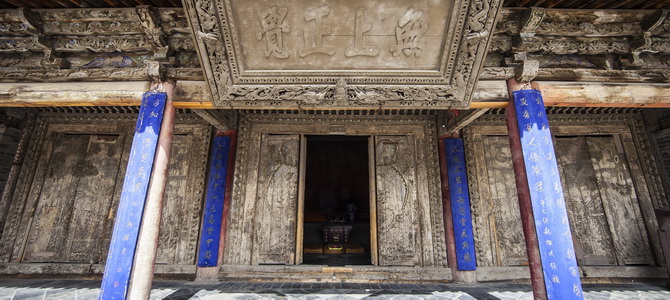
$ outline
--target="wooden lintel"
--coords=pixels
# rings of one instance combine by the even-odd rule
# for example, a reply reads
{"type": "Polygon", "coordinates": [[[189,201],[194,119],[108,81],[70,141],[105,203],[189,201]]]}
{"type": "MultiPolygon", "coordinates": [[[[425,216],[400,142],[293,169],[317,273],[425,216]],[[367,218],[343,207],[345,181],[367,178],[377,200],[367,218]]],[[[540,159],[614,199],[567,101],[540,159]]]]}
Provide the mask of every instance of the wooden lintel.
{"type": "Polygon", "coordinates": [[[212,125],[218,130],[223,131],[228,130],[234,128],[231,124],[231,120],[226,116],[218,110],[206,109],[192,109],[192,111],[198,115],[203,119],[212,125]]]}
{"type": "Polygon", "coordinates": [[[469,124],[475,120],[480,116],[490,110],[490,108],[480,108],[468,111],[463,111],[455,118],[449,121],[446,129],[447,133],[453,133],[458,131],[469,124]]]}
{"type": "MultiPolygon", "coordinates": [[[[0,107],[35,107],[90,106],[140,106],[142,94],[150,89],[151,81],[128,81],[126,82],[74,82],[52,83],[0,83],[0,107]]],[[[176,86],[174,106],[180,108],[212,108],[211,101],[204,81],[179,81],[176,86]]]]}
{"type": "MultiPolygon", "coordinates": [[[[142,94],[150,88],[150,81],[131,81],[125,82],[30,83],[0,83],[0,107],[51,107],[74,106],[139,106],[142,94]]],[[[670,83],[615,83],[538,81],[546,106],[603,107],[631,107],[670,108],[670,83]]],[[[205,81],[178,81],[173,105],[178,108],[201,109],[229,109],[232,107],[217,107],[212,104],[205,81]]],[[[482,80],[478,84],[469,109],[488,108],[506,108],[508,103],[508,97],[505,80],[482,80]]],[[[277,109],[273,107],[254,107],[254,109],[277,109]]],[[[333,108],[312,108],[316,110],[333,108]]]]}

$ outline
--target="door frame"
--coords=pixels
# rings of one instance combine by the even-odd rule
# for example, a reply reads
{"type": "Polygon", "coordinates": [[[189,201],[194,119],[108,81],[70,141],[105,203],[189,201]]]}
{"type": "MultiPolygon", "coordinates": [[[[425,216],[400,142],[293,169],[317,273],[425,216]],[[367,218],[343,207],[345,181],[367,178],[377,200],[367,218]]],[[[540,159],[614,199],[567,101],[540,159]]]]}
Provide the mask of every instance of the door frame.
{"type": "MultiPolygon", "coordinates": [[[[253,239],[253,232],[244,231],[253,220],[255,210],[253,186],[257,185],[253,181],[256,176],[258,159],[254,154],[260,145],[260,135],[265,134],[334,135],[366,136],[385,135],[415,135],[418,158],[417,172],[424,172],[426,180],[422,180],[420,196],[421,202],[419,214],[422,223],[420,235],[422,262],[423,266],[447,266],[445,235],[443,220],[436,131],[434,116],[428,115],[409,116],[403,115],[327,115],[305,114],[268,114],[252,112],[241,116],[240,123],[238,155],[236,161],[235,180],[229,218],[230,226],[226,238],[226,247],[224,257],[224,264],[239,265],[253,264],[250,258],[254,246],[248,242],[253,239]]],[[[302,257],[302,228],[297,228],[295,244],[296,257],[295,262],[300,262],[302,257]]],[[[371,215],[371,244],[376,248],[376,226],[371,215]]],[[[299,196],[297,224],[301,224],[303,201],[299,196]]],[[[373,194],[375,189],[371,186],[371,203],[377,204],[373,194]]],[[[304,162],[301,162],[299,172],[303,172],[304,162]]],[[[304,187],[299,184],[299,190],[302,195],[304,187]]],[[[370,163],[374,164],[374,156],[370,156],[370,163]]],[[[374,150],[374,144],[369,144],[370,151],[374,150]]],[[[376,257],[372,264],[377,264],[376,257]]],[[[369,168],[372,173],[375,168],[369,168]]],[[[370,177],[371,183],[375,177],[370,177]]]]}

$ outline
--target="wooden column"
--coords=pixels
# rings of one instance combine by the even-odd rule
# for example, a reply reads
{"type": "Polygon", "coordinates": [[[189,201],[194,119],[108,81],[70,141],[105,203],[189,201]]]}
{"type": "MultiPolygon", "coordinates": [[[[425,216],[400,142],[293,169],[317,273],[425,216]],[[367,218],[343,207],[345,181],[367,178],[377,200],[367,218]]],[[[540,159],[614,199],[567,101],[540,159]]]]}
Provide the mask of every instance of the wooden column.
{"type": "Polygon", "coordinates": [[[141,105],[126,171],[109,250],[104,272],[99,299],[126,299],[134,260],[136,255],[136,248],[143,214],[147,197],[160,132],[163,121],[163,116],[168,96],[166,92],[151,91],[144,94],[141,105]]]}
{"type": "Polygon", "coordinates": [[[146,206],[142,220],[128,294],[128,299],[148,299],[150,295],[154,272],[155,262],[158,245],[160,224],[163,205],[163,200],[169,172],[169,163],[172,145],[176,110],[172,105],[172,100],[174,92],[174,83],[164,83],[163,86],[167,94],[167,102],[165,106],[164,114],[158,141],[158,148],[155,157],[153,170],[151,174],[149,189],[147,197],[146,206]]]}
{"type": "Polygon", "coordinates": [[[475,248],[469,197],[468,182],[466,173],[463,140],[457,137],[446,137],[440,139],[440,153],[442,168],[443,202],[446,234],[447,236],[448,256],[454,279],[459,282],[472,283],[476,282],[476,276],[475,272],[476,268],[475,248]]]}
{"type": "Polygon", "coordinates": [[[507,84],[510,95],[510,104],[506,112],[506,117],[522,222],[529,259],[534,299],[583,299],[582,289],[568,219],[553,143],[541,94],[539,90],[517,83],[514,79],[510,79],[507,84]]]}
{"type": "Polygon", "coordinates": [[[206,197],[203,214],[197,263],[196,279],[201,280],[210,280],[218,278],[219,265],[223,251],[225,234],[225,225],[229,205],[227,199],[229,199],[230,189],[232,179],[234,154],[235,132],[231,131],[224,132],[220,131],[214,137],[210,159],[210,163],[206,197]]]}

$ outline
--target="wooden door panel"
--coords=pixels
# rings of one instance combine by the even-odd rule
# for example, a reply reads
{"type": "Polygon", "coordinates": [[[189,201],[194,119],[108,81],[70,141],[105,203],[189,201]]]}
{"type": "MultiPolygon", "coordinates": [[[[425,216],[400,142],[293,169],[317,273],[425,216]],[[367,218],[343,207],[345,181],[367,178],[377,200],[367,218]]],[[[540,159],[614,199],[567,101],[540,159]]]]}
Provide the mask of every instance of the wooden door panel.
{"type": "MultiPolygon", "coordinates": [[[[79,178],[75,175],[79,164],[82,159],[81,153],[85,151],[89,139],[89,135],[68,135],[58,134],[56,138],[40,193],[38,197],[38,203],[29,232],[26,252],[23,261],[28,262],[53,262],[58,261],[57,256],[64,251],[62,241],[68,238],[67,226],[70,216],[79,178]]],[[[41,158],[48,159],[49,155],[45,153],[41,158]]]]}
{"type": "Polygon", "coordinates": [[[105,223],[108,222],[107,213],[114,194],[116,177],[118,170],[123,147],[123,139],[118,135],[76,135],[64,134],[57,138],[40,195],[24,258],[24,262],[99,262],[104,259],[102,255],[106,246],[102,242],[105,223]]]}
{"type": "Polygon", "coordinates": [[[618,260],[620,265],[631,264],[653,264],[648,237],[642,218],[635,189],[628,169],[622,149],[616,146],[616,142],[612,136],[603,136],[599,137],[587,137],[586,140],[591,157],[591,160],[601,195],[605,212],[612,235],[614,246],[617,251],[618,260]]]}
{"type": "Polygon", "coordinates": [[[298,192],[299,154],[299,135],[275,135],[263,134],[261,143],[256,200],[256,214],[254,222],[255,234],[254,252],[252,263],[259,264],[293,264],[295,259],[296,233],[296,216],[298,192]]]}
{"type": "Polygon", "coordinates": [[[116,179],[118,174],[123,150],[123,137],[118,135],[109,135],[107,136],[91,136],[82,164],[77,175],[80,177],[74,202],[67,243],[67,252],[63,253],[61,261],[66,262],[92,262],[97,263],[102,262],[105,258],[102,254],[109,245],[99,242],[104,240],[104,231],[105,223],[109,222],[107,215],[114,196],[116,179]]]}
{"type": "Polygon", "coordinates": [[[420,263],[419,259],[420,255],[419,236],[420,232],[418,227],[417,210],[416,155],[415,145],[413,136],[377,136],[375,144],[375,159],[377,199],[378,251],[379,265],[385,266],[398,265],[414,266],[420,263]]]}
{"type": "Polygon", "coordinates": [[[573,236],[577,260],[580,265],[616,265],[616,256],[599,189],[588,146],[586,142],[586,137],[557,137],[556,142],[556,152],[558,159],[570,224],[573,236]]]}
{"type": "Polygon", "coordinates": [[[192,180],[188,174],[193,174],[198,161],[190,153],[199,146],[195,144],[193,135],[185,134],[174,134],[173,139],[168,178],[163,204],[160,227],[159,240],[157,252],[156,263],[167,264],[195,264],[195,253],[200,217],[200,199],[192,199],[193,191],[189,189],[189,184],[192,180]]]}

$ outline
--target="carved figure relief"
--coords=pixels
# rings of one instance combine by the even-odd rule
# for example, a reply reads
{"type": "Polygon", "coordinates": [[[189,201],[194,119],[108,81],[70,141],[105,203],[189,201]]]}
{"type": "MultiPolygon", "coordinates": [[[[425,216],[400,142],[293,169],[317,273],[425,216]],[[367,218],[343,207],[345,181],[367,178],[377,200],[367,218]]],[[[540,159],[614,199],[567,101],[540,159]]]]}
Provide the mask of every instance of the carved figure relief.
{"type": "Polygon", "coordinates": [[[425,43],[419,40],[428,29],[428,23],[420,18],[424,15],[422,11],[416,11],[411,6],[406,13],[401,17],[395,30],[397,42],[397,45],[391,45],[389,49],[392,53],[394,57],[399,56],[402,52],[407,56],[413,55],[417,57],[421,57],[425,43]]]}
{"type": "Polygon", "coordinates": [[[331,28],[328,26],[323,26],[323,19],[330,14],[330,10],[328,6],[320,6],[316,8],[308,10],[305,14],[305,21],[313,21],[313,28],[306,27],[304,31],[304,39],[305,47],[298,50],[299,57],[304,57],[312,54],[319,53],[330,55],[334,55],[336,50],[335,47],[323,44],[323,36],[327,35],[331,33],[331,28]]]}
{"type": "Polygon", "coordinates": [[[261,40],[265,39],[266,47],[265,56],[268,57],[272,56],[276,58],[285,58],[289,57],[289,53],[286,48],[283,38],[283,33],[290,33],[290,26],[284,22],[284,20],[288,12],[288,8],[273,6],[271,7],[267,7],[262,11],[258,12],[258,16],[261,24],[261,28],[257,34],[257,39],[261,40]]]}

